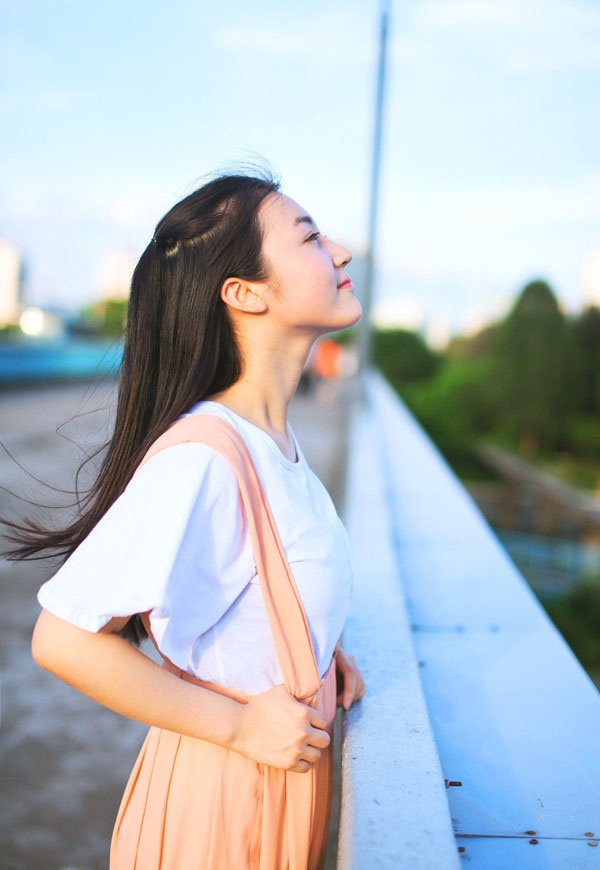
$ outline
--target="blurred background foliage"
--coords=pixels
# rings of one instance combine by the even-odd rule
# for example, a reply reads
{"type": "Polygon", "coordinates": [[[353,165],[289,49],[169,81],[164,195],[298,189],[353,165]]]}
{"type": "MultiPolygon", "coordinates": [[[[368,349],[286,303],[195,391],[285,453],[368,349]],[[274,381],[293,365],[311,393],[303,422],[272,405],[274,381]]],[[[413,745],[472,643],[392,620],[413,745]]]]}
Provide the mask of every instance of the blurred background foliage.
{"type": "Polygon", "coordinates": [[[574,588],[565,598],[541,600],[548,614],[570,646],[579,660],[596,679],[600,665],[600,584],[596,582],[585,582],[574,588]]]}
{"type": "Polygon", "coordinates": [[[566,456],[586,465],[594,474],[594,484],[600,473],[600,309],[591,306],[575,317],[565,317],[549,284],[541,280],[530,283],[522,290],[506,317],[473,335],[454,338],[443,353],[430,350],[420,334],[403,330],[376,330],[374,338],[374,361],[402,397],[458,473],[463,479],[479,466],[473,450],[482,443],[498,443],[548,468],[555,461],[561,477],[577,486],[582,486],[581,473],[574,475],[566,456]]]}
{"type": "MultiPolygon", "coordinates": [[[[590,306],[574,317],[563,314],[552,288],[543,280],[535,280],[524,287],[506,316],[473,335],[454,338],[443,353],[430,349],[419,333],[399,329],[375,331],[373,343],[374,361],[430,435],[457,475],[465,482],[497,480],[497,475],[481,459],[477,449],[486,445],[498,445],[570,485],[591,494],[600,492],[600,308],[590,306]]],[[[558,597],[539,595],[543,605],[584,666],[596,676],[600,671],[600,577],[592,577],[558,597]]]]}
{"type": "Polygon", "coordinates": [[[81,322],[97,335],[109,337],[120,337],[124,335],[127,313],[128,299],[105,299],[83,308],[81,312],[81,322]]]}

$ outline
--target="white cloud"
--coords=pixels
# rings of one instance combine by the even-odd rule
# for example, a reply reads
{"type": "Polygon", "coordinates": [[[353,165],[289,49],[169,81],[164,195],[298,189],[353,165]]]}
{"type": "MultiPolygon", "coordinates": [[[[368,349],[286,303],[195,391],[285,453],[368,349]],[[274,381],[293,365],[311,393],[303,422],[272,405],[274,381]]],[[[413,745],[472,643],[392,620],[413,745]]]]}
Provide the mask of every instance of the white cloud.
{"type": "Polygon", "coordinates": [[[475,182],[446,183],[439,181],[430,186],[404,178],[392,179],[397,192],[389,195],[395,214],[420,230],[436,225],[451,223],[460,233],[466,230],[485,230],[489,232],[526,231],[534,227],[550,230],[578,221],[600,221],[600,170],[580,177],[555,182],[541,180],[506,183],[475,182]]]}
{"type": "Polygon", "coordinates": [[[399,294],[378,300],[373,307],[372,320],[378,327],[387,328],[393,328],[398,327],[414,331],[421,329],[424,324],[425,316],[422,308],[414,297],[403,294],[399,294]]]}
{"type": "MultiPolygon", "coordinates": [[[[217,47],[231,52],[240,51],[249,51],[253,54],[293,58],[316,58],[323,64],[344,62],[352,66],[372,61],[375,55],[376,29],[376,19],[371,10],[362,8],[329,7],[321,10],[317,15],[308,15],[299,10],[297,15],[282,16],[281,22],[261,22],[246,26],[239,24],[230,24],[215,31],[214,40],[217,47]],[[365,26],[371,26],[372,32],[365,33],[365,26]]],[[[298,67],[297,75],[302,76],[302,69],[298,67]]]]}
{"type": "Polygon", "coordinates": [[[75,104],[76,100],[73,94],[68,92],[56,89],[46,89],[35,95],[34,101],[41,109],[52,112],[61,111],[72,108],[75,104]]]}
{"type": "Polygon", "coordinates": [[[518,19],[517,6],[509,0],[505,2],[497,0],[432,0],[423,4],[420,18],[426,23],[435,28],[458,27],[484,25],[482,26],[493,25],[513,24],[518,19]]]}
{"type": "Polygon", "coordinates": [[[476,309],[479,317],[488,318],[505,306],[504,301],[532,279],[542,277],[548,280],[569,310],[576,310],[582,302],[581,272],[590,242],[600,237],[600,172],[567,181],[548,183],[535,182],[507,185],[491,184],[456,184],[418,185],[409,179],[393,180],[398,189],[390,192],[391,215],[384,211],[381,217],[381,238],[378,247],[379,260],[384,271],[382,287],[413,289],[428,314],[443,314],[452,325],[465,324],[467,306],[476,309]]]}
{"type": "Polygon", "coordinates": [[[230,26],[220,30],[216,35],[215,43],[220,47],[232,51],[249,49],[254,52],[281,55],[285,55],[303,50],[304,46],[299,45],[295,36],[288,31],[277,30],[267,31],[262,27],[249,30],[230,26]]]}
{"type": "Polygon", "coordinates": [[[76,106],[77,100],[74,93],[56,88],[43,88],[39,90],[18,90],[11,92],[6,92],[0,95],[0,111],[39,112],[39,111],[52,113],[61,112],[71,109],[76,106]]]}
{"type": "Polygon", "coordinates": [[[414,35],[407,39],[399,35],[398,51],[415,53],[415,43],[425,55],[435,55],[438,50],[460,53],[463,49],[469,56],[480,55],[505,71],[516,73],[533,73],[584,70],[600,70],[600,8],[586,4],[580,0],[430,0],[414,8],[414,35]]]}

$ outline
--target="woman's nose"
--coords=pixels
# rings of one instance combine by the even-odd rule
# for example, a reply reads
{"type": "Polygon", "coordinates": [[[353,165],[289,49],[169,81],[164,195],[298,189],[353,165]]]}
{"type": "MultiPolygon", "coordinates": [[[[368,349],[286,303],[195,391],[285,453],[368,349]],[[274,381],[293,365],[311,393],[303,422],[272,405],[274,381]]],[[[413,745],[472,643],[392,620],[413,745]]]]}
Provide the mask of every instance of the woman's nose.
{"type": "Polygon", "coordinates": [[[336,243],[332,243],[334,248],[333,257],[334,265],[338,268],[344,267],[350,263],[352,259],[351,253],[344,247],[336,243]]]}

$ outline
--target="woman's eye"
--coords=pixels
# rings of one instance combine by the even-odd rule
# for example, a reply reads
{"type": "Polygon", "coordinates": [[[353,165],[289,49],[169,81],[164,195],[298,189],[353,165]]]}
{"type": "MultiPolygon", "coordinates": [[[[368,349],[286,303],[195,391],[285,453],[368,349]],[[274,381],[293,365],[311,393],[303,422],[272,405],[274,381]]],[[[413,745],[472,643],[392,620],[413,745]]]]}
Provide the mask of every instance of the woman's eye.
{"type": "Polygon", "coordinates": [[[318,239],[321,235],[322,234],[318,231],[317,231],[313,233],[307,238],[307,241],[313,241],[318,239]]]}

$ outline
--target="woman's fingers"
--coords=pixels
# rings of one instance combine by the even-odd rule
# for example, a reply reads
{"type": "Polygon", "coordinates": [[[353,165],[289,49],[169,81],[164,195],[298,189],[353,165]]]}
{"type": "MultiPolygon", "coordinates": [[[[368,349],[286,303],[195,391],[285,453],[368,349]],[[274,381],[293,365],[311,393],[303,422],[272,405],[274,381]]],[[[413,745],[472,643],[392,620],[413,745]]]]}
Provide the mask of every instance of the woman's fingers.
{"type": "Polygon", "coordinates": [[[355,658],[348,654],[338,647],[335,656],[337,673],[341,679],[342,688],[337,697],[338,706],[343,706],[346,711],[350,708],[351,704],[363,697],[365,693],[365,686],[355,658]]]}
{"type": "Polygon", "coordinates": [[[327,728],[327,721],[323,714],[319,711],[306,705],[303,705],[307,713],[309,722],[313,728],[322,730],[327,728]]]}
{"type": "Polygon", "coordinates": [[[253,697],[241,710],[238,731],[232,743],[233,748],[255,761],[284,769],[304,772],[320,758],[321,751],[330,744],[330,737],[326,729],[327,723],[322,713],[298,701],[281,685],[253,697]]]}
{"type": "Polygon", "coordinates": [[[321,751],[313,746],[307,746],[303,752],[303,756],[302,760],[312,764],[316,763],[321,757],[321,751]]]}
{"type": "Polygon", "coordinates": [[[307,735],[306,745],[315,747],[318,749],[324,749],[328,747],[331,739],[329,734],[326,730],[312,728],[307,735]]]}

